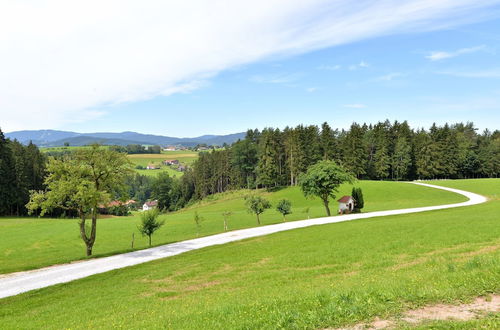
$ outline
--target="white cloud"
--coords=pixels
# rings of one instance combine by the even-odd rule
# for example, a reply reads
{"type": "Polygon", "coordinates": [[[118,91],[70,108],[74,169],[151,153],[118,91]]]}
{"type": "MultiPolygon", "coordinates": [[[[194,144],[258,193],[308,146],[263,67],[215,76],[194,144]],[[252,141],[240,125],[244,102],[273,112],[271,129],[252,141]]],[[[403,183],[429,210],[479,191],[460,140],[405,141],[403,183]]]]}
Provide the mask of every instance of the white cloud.
{"type": "Polygon", "coordinates": [[[310,93],[317,91],[319,89],[316,87],[310,87],[305,90],[310,93]]]}
{"type": "Polygon", "coordinates": [[[366,105],[362,104],[346,104],[342,106],[346,108],[350,108],[357,109],[366,108],[366,105]]]}
{"type": "Polygon", "coordinates": [[[352,70],[356,70],[362,68],[368,68],[370,66],[367,62],[363,61],[359,62],[361,63],[351,65],[349,66],[349,70],[354,71],[352,70]]]}
{"type": "Polygon", "coordinates": [[[357,65],[362,68],[366,68],[369,67],[369,64],[364,61],[362,61],[357,65]]]}
{"type": "Polygon", "coordinates": [[[361,0],[355,3],[348,0],[270,0],[240,1],[229,0],[213,1],[161,1],[101,0],[73,1],[57,0],[17,1],[0,1],[0,124],[6,131],[24,128],[55,128],[76,120],[89,120],[101,114],[107,105],[149,99],[159,95],[192,91],[223,70],[278,55],[292,55],[388,34],[434,30],[482,19],[487,15],[486,7],[500,2],[499,0],[395,0],[377,1],[361,0]]]}
{"type": "Polygon", "coordinates": [[[445,59],[450,58],[456,57],[463,54],[474,53],[480,51],[485,50],[486,47],[483,45],[479,46],[459,49],[453,52],[437,51],[430,52],[430,54],[426,56],[426,58],[432,61],[437,61],[445,59]]]}

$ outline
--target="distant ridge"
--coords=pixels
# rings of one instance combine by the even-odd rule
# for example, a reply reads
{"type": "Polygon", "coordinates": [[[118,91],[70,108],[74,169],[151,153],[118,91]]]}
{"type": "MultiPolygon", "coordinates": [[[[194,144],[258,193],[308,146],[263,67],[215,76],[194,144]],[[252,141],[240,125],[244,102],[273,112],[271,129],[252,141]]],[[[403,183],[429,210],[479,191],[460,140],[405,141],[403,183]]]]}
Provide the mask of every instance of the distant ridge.
{"type": "Polygon", "coordinates": [[[6,138],[15,139],[24,144],[28,144],[31,141],[39,147],[50,147],[63,146],[66,142],[71,146],[81,146],[95,143],[99,143],[105,145],[119,145],[124,146],[130,144],[138,144],[159,145],[164,146],[171,145],[175,145],[188,147],[200,144],[215,145],[231,144],[245,137],[245,132],[226,135],[204,135],[199,137],[189,138],[181,138],[157,135],[143,134],[129,131],[118,133],[105,132],[85,133],[79,133],[67,131],[49,130],[25,130],[5,133],[6,138]]]}

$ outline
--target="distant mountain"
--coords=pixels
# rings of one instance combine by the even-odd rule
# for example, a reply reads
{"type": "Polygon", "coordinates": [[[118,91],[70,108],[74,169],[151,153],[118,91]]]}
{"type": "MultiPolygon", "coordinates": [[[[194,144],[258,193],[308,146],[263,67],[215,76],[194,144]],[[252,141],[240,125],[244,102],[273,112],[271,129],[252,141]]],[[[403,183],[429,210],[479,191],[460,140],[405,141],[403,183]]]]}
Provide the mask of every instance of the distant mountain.
{"type": "Polygon", "coordinates": [[[71,146],[81,146],[94,143],[99,143],[105,145],[119,145],[124,146],[130,144],[138,144],[159,145],[163,146],[172,145],[176,145],[188,147],[199,144],[216,145],[230,144],[244,138],[245,133],[240,133],[225,135],[205,135],[193,138],[181,138],[147,134],[143,134],[129,131],[118,133],[103,132],[89,133],[79,133],[66,131],[48,130],[27,130],[23,131],[18,131],[4,134],[7,138],[16,139],[25,145],[31,141],[35,144],[41,147],[48,147],[63,146],[66,142],[71,146]]]}
{"type": "Polygon", "coordinates": [[[59,140],[71,138],[79,135],[79,133],[65,131],[51,130],[23,130],[9,133],[5,133],[5,136],[13,140],[15,139],[24,144],[28,144],[31,140],[34,144],[40,145],[59,140]]]}

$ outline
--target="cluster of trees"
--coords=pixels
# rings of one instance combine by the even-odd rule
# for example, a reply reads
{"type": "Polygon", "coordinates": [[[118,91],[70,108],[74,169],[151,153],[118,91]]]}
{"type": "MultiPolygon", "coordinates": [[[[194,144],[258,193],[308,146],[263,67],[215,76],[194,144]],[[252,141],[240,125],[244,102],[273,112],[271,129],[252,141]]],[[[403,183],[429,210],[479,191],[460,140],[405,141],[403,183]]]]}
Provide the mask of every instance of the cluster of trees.
{"type": "Polygon", "coordinates": [[[487,130],[479,134],[472,123],[438,126],[434,125],[428,130],[421,129],[413,130],[405,123],[384,121],[373,125],[352,124],[349,130],[334,130],[326,122],[321,126],[299,126],[282,130],[270,128],[265,129],[261,132],[257,130],[249,130],[245,138],[225,148],[200,153],[198,159],[185,173],[181,178],[173,178],[162,172],[157,178],[135,176],[129,180],[130,196],[139,201],[150,199],[158,199],[160,209],[172,211],[186,206],[189,202],[202,199],[210,195],[233,189],[271,188],[276,186],[297,185],[300,177],[313,165],[322,160],[331,160],[340,165],[359,179],[397,180],[456,178],[498,177],[500,173],[500,134],[498,130],[492,133],[487,130]]]}
{"type": "Polygon", "coordinates": [[[25,146],[18,142],[7,139],[0,129],[0,215],[26,215],[27,211],[25,207],[29,200],[29,191],[42,189],[45,175],[46,157],[40,152],[36,146],[31,143],[25,146]]]}
{"type": "Polygon", "coordinates": [[[311,166],[321,160],[331,160],[341,165],[360,179],[397,180],[456,178],[498,177],[500,173],[500,131],[491,132],[487,130],[480,134],[472,123],[439,126],[434,125],[428,130],[410,128],[407,122],[393,122],[386,121],[371,125],[353,123],[348,131],[333,129],[325,122],[321,127],[300,125],[294,128],[254,130],[248,131],[245,138],[224,149],[201,154],[190,175],[195,187],[194,198],[201,199],[208,195],[225,191],[229,189],[283,186],[297,184],[299,176],[311,166]]]}

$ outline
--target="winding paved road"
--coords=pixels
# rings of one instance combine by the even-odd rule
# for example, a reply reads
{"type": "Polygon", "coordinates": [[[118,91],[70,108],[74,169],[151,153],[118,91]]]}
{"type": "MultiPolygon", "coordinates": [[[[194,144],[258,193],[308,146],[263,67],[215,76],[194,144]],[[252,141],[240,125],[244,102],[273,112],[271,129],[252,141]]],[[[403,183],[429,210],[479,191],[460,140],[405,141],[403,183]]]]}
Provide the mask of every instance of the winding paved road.
{"type": "Polygon", "coordinates": [[[25,292],[75,280],[116,269],[122,268],[176,255],[189,251],[240,240],[298,228],[376,217],[413,213],[474,205],[485,202],[486,198],[480,195],[466,191],[416,182],[411,183],[449,191],[466,196],[470,200],[460,203],[443,205],[374,212],[336,216],[289,222],[233,231],[205,237],[183,241],[133,252],[67,264],[58,265],[31,271],[13,273],[0,277],[0,298],[8,297],[25,292]]]}

